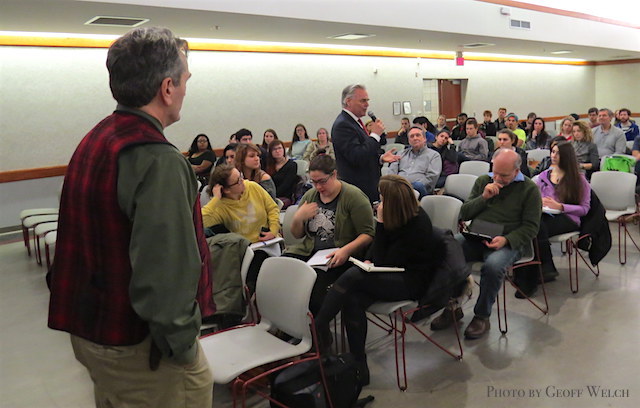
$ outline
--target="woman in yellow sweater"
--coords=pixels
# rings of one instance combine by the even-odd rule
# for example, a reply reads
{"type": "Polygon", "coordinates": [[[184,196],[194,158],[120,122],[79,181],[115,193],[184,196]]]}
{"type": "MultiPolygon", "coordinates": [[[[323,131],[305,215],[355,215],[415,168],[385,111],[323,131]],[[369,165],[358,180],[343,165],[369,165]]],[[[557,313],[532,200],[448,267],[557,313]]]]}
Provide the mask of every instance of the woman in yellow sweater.
{"type": "MultiPolygon", "coordinates": [[[[222,226],[222,230],[236,233],[243,236],[253,243],[272,239],[278,236],[280,227],[279,216],[279,209],[269,194],[257,183],[244,180],[241,173],[233,166],[226,164],[216,167],[210,177],[209,184],[209,190],[213,197],[207,205],[202,208],[203,224],[206,229],[216,226],[222,226]]],[[[257,250],[249,267],[246,283],[252,292],[255,288],[255,284],[260,267],[263,261],[269,256],[265,251],[257,250]]]]}

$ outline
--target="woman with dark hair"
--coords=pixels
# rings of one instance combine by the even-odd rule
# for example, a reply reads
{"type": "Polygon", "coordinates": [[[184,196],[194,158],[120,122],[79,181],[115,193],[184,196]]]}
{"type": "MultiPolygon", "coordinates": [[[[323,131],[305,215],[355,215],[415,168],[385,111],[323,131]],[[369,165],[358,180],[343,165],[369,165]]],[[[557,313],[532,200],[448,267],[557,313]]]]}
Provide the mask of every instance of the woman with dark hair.
{"type": "Polygon", "coordinates": [[[271,176],[261,169],[261,159],[260,161],[261,152],[260,148],[254,144],[250,143],[248,144],[240,144],[237,148],[235,163],[235,167],[239,170],[245,180],[256,182],[266,190],[272,198],[276,199],[276,188],[271,176]]]}
{"type": "Polygon", "coordinates": [[[548,148],[548,144],[551,137],[545,130],[546,125],[544,119],[540,117],[538,117],[533,120],[531,127],[527,133],[527,139],[525,143],[525,150],[540,149],[544,149],[548,148]]]}
{"type": "Polygon", "coordinates": [[[442,161],[442,171],[436,183],[435,188],[441,188],[444,186],[446,179],[448,175],[458,173],[459,168],[458,161],[458,155],[455,144],[450,143],[450,131],[442,129],[437,135],[434,143],[428,146],[432,149],[436,151],[440,154],[442,161]]]}
{"type": "Polygon", "coordinates": [[[269,145],[272,141],[277,140],[279,140],[276,131],[270,128],[263,133],[263,140],[260,146],[263,149],[268,150],[269,145]]]}
{"type": "Polygon", "coordinates": [[[362,375],[362,385],[367,385],[369,381],[365,350],[367,328],[366,309],[376,301],[418,300],[426,291],[436,269],[436,254],[441,253],[438,242],[433,236],[432,225],[428,216],[418,204],[411,185],[405,178],[395,175],[385,175],[380,178],[379,189],[381,202],[377,210],[377,222],[375,238],[364,260],[379,266],[403,267],[405,272],[386,272],[368,273],[356,266],[352,266],[336,280],[329,290],[316,318],[321,350],[326,351],[331,342],[329,322],[342,310],[351,353],[354,355],[360,366],[362,375]]]}
{"type": "Polygon", "coordinates": [[[304,125],[299,123],[295,126],[292,139],[292,142],[288,153],[291,158],[295,160],[302,159],[309,143],[311,142],[306,129],[304,125]]]}
{"type": "MultiPolygon", "coordinates": [[[[551,156],[546,156],[541,160],[533,171],[530,177],[533,177],[537,175],[550,168],[551,164],[551,156]]],[[[549,146],[551,150],[556,144],[562,142],[568,142],[564,136],[554,136],[550,141],[549,146]]]]}
{"type": "Polygon", "coordinates": [[[311,162],[319,153],[321,151],[335,159],[335,155],[333,147],[328,131],[324,128],[319,128],[317,132],[317,141],[311,142],[306,149],[303,158],[305,160],[311,162]]]}
{"type": "Polygon", "coordinates": [[[203,187],[207,185],[208,183],[209,174],[213,165],[216,161],[216,156],[212,149],[208,136],[204,134],[199,134],[193,141],[189,149],[188,156],[188,160],[197,176],[203,187]]]}
{"type": "Polygon", "coordinates": [[[599,170],[599,163],[600,161],[597,147],[593,141],[591,128],[584,122],[580,121],[576,121],[573,125],[573,138],[571,142],[576,154],[576,157],[580,170],[585,173],[588,180],[593,172],[599,170]]]}
{"type": "Polygon", "coordinates": [[[374,218],[368,197],[359,188],[338,179],[335,160],[326,154],[320,154],[310,163],[309,172],[310,182],[314,187],[305,193],[301,199],[299,207],[293,218],[291,232],[294,237],[301,238],[302,242],[286,248],[285,255],[308,261],[318,250],[331,250],[329,263],[326,270],[319,273],[311,296],[310,307],[311,312],[316,314],[321,304],[327,289],[350,265],[348,261],[350,256],[362,258],[374,235],[374,218]]]}
{"type": "Polygon", "coordinates": [[[276,197],[280,199],[284,204],[282,209],[285,209],[292,204],[296,186],[299,180],[297,173],[297,166],[295,162],[289,159],[286,155],[285,147],[282,141],[276,139],[269,144],[267,157],[266,172],[271,176],[276,188],[276,197]]]}
{"type": "Polygon", "coordinates": [[[216,160],[216,166],[223,164],[228,164],[235,165],[235,159],[236,151],[238,144],[236,143],[230,143],[223,149],[223,153],[221,157],[216,160]]]}
{"type": "MultiPolygon", "coordinates": [[[[590,208],[591,188],[584,175],[580,173],[575,152],[570,142],[561,142],[554,145],[551,151],[551,168],[541,173],[535,182],[540,190],[542,199],[543,211],[538,236],[537,236],[544,278],[545,282],[555,280],[558,273],[554,264],[548,237],[556,235],[579,230],[582,216],[586,215],[590,208]]],[[[535,293],[537,285],[537,274],[530,272],[517,277],[519,287],[529,296],[535,293]]]]}

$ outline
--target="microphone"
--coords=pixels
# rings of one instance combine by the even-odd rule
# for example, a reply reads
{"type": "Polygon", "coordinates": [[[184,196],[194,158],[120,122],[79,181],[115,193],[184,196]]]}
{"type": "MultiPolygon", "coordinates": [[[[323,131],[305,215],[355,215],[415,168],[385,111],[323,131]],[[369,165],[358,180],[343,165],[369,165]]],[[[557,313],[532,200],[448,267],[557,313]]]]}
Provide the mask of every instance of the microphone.
{"type": "MultiPolygon", "coordinates": [[[[382,131],[384,132],[380,135],[381,144],[386,144],[386,141],[387,135],[386,131],[382,131]]],[[[373,111],[368,111],[367,114],[372,120],[374,122],[378,121],[377,120],[377,118],[373,111]]]]}

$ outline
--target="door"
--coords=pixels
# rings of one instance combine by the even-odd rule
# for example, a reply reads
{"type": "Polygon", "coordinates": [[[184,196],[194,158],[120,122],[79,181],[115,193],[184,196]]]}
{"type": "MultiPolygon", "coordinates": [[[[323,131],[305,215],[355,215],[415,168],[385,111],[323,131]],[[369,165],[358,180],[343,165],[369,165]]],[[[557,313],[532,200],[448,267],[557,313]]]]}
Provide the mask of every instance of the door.
{"type": "Polygon", "coordinates": [[[438,86],[439,108],[439,114],[445,115],[447,119],[447,124],[451,130],[456,124],[457,115],[462,111],[461,94],[461,80],[454,80],[438,79],[438,86]]]}

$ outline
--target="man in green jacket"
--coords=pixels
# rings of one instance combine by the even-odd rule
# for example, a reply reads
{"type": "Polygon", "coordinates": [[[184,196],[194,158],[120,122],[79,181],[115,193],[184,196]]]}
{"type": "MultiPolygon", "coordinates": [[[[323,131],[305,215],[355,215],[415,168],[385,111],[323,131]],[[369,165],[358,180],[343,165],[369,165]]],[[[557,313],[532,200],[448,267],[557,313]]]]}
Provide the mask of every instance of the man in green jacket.
{"type": "MultiPolygon", "coordinates": [[[[467,262],[484,261],[481,271],[480,292],[474,310],[475,316],[465,330],[465,338],[476,339],[484,335],[490,328],[489,319],[492,307],[502,283],[507,268],[520,258],[538,232],[541,213],[541,196],[538,188],[531,180],[520,173],[521,156],[509,149],[498,149],[493,158],[493,173],[479,177],[476,181],[468,200],[461,207],[461,216],[464,221],[477,219],[503,225],[503,235],[497,236],[490,241],[479,241],[467,240],[460,234],[456,238],[461,242],[467,262]]],[[[453,320],[451,310],[445,310],[442,315],[436,318],[431,325],[432,329],[443,329],[453,324],[453,320]]],[[[456,321],[463,317],[462,310],[458,307],[454,312],[456,321]]]]}

